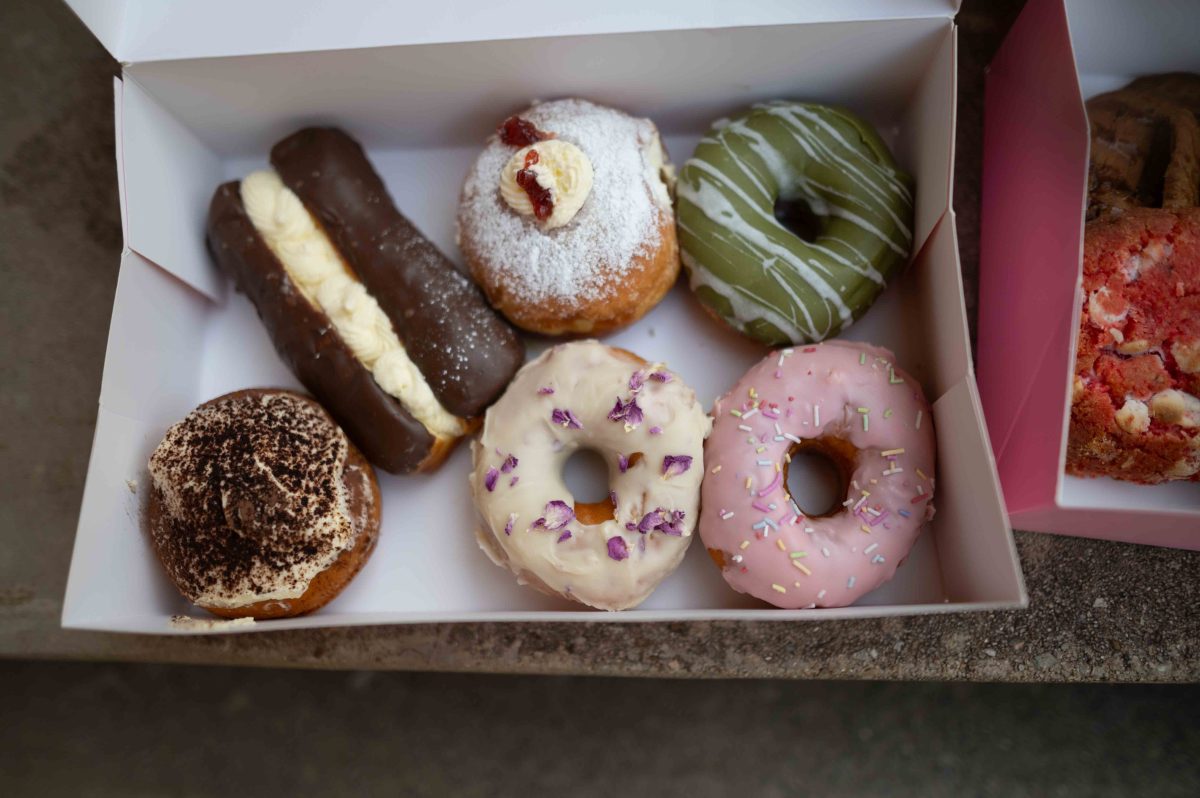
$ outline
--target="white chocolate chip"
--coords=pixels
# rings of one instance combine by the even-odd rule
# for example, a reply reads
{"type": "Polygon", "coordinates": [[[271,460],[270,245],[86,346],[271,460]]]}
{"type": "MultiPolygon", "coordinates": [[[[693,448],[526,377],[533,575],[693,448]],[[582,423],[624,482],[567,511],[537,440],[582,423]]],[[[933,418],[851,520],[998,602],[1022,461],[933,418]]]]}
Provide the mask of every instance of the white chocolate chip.
{"type": "Polygon", "coordinates": [[[1148,407],[1144,402],[1131,398],[1127,398],[1124,404],[1115,414],[1115,419],[1118,425],[1125,431],[1129,433],[1143,433],[1149,428],[1150,422],[1148,407]]]}
{"type": "Polygon", "coordinates": [[[1176,341],[1171,346],[1171,353],[1180,369],[1185,373],[1191,374],[1200,372],[1200,339],[1187,341],[1176,341]]]}
{"type": "Polygon", "coordinates": [[[1156,420],[1164,423],[1175,424],[1187,428],[1200,426],[1200,400],[1192,395],[1176,389],[1170,389],[1159,393],[1152,397],[1149,404],[1151,412],[1156,420]]]}
{"type": "Polygon", "coordinates": [[[1167,471],[1165,475],[1173,479],[1183,479],[1188,478],[1200,471],[1200,459],[1190,461],[1185,458],[1172,465],[1167,471]]]}
{"type": "Polygon", "coordinates": [[[1123,354],[1134,355],[1143,354],[1149,349],[1151,345],[1149,341],[1144,339],[1136,339],[1122,343],[1117,347],[1117,351],[1123,354]]]}
{"type": "Polygon", "coordinates": [[[1110,327],[1124,321],[1128,314],[1128,304],[1121,298],[1113,299],[1107,286],[1103,286],[1090,294],[1088,305],[1088,312],[1091,323],[1098,327],[1110,327]]]}

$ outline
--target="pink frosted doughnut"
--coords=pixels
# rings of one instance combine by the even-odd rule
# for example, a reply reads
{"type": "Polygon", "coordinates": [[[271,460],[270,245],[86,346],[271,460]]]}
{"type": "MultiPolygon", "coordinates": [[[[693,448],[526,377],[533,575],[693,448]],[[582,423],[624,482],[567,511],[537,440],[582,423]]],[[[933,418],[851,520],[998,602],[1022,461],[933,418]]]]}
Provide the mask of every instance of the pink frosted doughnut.
{"type": "Polygon", "coordinates": [[[894,354],[883,348],[842,341],[828,341],[820,344],[776,351],[751,369],[730,392],[715,402],[713,431],[705,446],[706,475],[703,484],[699,535],[731,587],[782,608],[844,607],[891,579],[933,512],[935,441],[930,409],[918,383],[894,364],[894,354]],[[829,515],[807,518],[787,491],[787,468],[794,451],[816,448],[837,464],[846,488],[845,501],[829,515]]]}

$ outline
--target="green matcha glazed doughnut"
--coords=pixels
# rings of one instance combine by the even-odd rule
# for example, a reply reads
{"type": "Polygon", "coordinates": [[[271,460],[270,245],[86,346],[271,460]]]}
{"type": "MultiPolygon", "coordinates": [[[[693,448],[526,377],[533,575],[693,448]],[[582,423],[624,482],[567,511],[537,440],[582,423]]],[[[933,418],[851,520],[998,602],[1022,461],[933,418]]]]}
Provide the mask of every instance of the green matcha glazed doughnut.
{"type": "Polygon", "coordinates": [[[681,254],[694,292],[702,303],[740,332],[771,345],[816,342],[838,333],[864,313],[885,287],[886,280],[908,260],[912,243],[913,196],[911,178],[898,169],[885,143],[867,123],[846,111],[814,104],[778,101],[756,105],[735,119],[717,121],[679,173],[677,217],[681,254]],[[801,200],[817,218],[815,238],[806,241],[776,220],[775,207],[780,200],[790,204],[801,200]]]}

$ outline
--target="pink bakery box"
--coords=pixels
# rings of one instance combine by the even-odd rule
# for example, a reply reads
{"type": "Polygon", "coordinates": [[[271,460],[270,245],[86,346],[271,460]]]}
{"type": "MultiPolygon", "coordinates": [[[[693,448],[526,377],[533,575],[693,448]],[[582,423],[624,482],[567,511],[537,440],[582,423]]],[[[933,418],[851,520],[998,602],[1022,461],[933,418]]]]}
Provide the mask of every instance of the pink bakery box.
{"type": "MultiPolygon", "coordinates": [[[[133,0],[70,0],[73,8],[124,66],[115,87],[117,162],[125,249],[115,298],[95,436],[64,605],[63,626],[110,631],[181,634],[414,622],[561,621],[805,620],[899,615],[1022,607],[1027,600],[983,421],[970,355],[951,195],[956,90],[956,2],[947,0],[726,4],[613,0],[575,16],[569,4],[535,1],[514,8],[470,0],[412,7],[380,0],[138,3],[133,0]],[[166,429],[200,402],[227,391],[255,385],[296,386],[246,299],[230,290],[206,254],[202,224],[214,186],[263,166],[271,143],[305,124],[341,124],[361,140],[401,209],[449,256],[458,257],[453,231],[456,199],[466,172],[496,122],[536,97],[584,96],[655,119],[677,164],[688,156],[712,120],[755,101],[788,96],[844,104],[870,117],[917,180],[914,261],[845,337],[887,344],[932,401],[939,459],[935,517],[893,580],[849,608],[775,611],[730,589],[697,540],[681,564],[639,608],[621,613],[595,612],[522,586],[478,550],[466,482],[470,451],[461,445],[438,473],[404,478],[380,473],[384,526],[373,558],[340,596],[313,615],[253,625],[176,623],[172,616],[201,616],[171,587],[138,525],[146,459],[166,429]]],[[[604,340],[671,364],[708,406],[767,351],[709,319],[682,282],[644,319],[604,340]]]]}
{"type": "Polygon", "coordinates": [[[1173,71],[1200,72],[1200,5],[1161,2],[1135,3],[1119,0],[1030,0],[991,64],[986,78],[978,351],[978,382],[1011,522],[1015,528],[1200,550],[1200,485],[1188,481],[1146,486],[1105,478],[1078,478],[1064,474],[1064,467],[1077,329],[1080,321],[1083,229],[1090,139],[1084,99],[1120,87],[1136,76],[1173,71]]]}

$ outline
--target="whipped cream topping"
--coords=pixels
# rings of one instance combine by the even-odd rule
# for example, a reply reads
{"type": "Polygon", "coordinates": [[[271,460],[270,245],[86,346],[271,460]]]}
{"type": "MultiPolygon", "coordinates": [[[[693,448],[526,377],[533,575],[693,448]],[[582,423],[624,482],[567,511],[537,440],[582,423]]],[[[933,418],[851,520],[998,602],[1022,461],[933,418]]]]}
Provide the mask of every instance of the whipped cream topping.
{"type": "Polygon", "coordinates": [[[260,170],[249,175],[241,182],[241,198],[247,213],[257,230],[306,299],[323,311],[356,358],[369,370],[380,387],[399,401],[406,410],[433,434],[444,437],[457,437],[464,432],[464,422],[442,406],[417,366],[410,358],[387,316],[363,285],[352,273],[327,236],[298,198],[272,170],[260,170]]]}
{"type": "Polygon", "coordinates": [[[522,216],[533,217],[536,211],[525,188],[518,184],[518,173],[524,170],[531,172],[540,187],[550,192],[553,208],[549,217],[539,223],[547,230],[565,226],[576,216],[591,192],[594,176],[591,162],[579,147],[568,141],[549,139],[524,147],[516,152],[505,165],[500,178],[500,193],[505,203],[522,216]]]}

